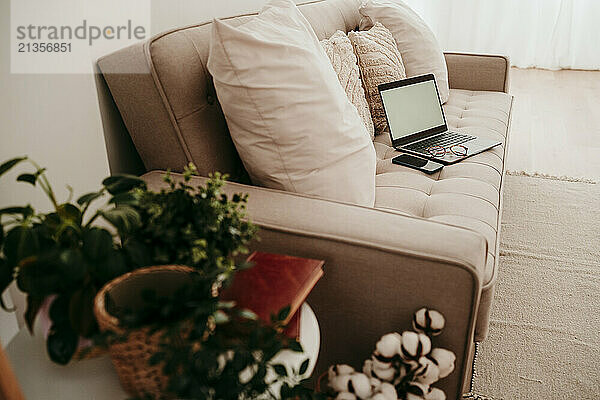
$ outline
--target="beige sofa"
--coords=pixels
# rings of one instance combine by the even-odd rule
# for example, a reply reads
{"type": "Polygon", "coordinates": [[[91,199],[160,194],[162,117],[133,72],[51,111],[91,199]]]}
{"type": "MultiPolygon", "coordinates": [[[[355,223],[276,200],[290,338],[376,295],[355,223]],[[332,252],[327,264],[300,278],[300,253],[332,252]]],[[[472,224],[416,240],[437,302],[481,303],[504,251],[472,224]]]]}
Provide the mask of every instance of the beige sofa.
{"type": "MultiPolygon", "coordinates": [[[[505,158],[513,97],[507,94],[509,63],[505,57],[446,53],[451,90],[450,99],[444,107],[450,128],[502,141],[503,145],[448,167],[431,176],[391,163],[396,153],[386,135],[377,136],[374,144],[378,158],[375,209],[250,186],[232,142],[206,66],[211,22],[164,33],[144,42],[99,59],[98,66],[103,73],[98,79],[109,160],[113,172],[147,173],[143,176],[154,188],[161,185],[161,171],[169,168],[176,171],[189,162],[195,163],[203,177],[214,171],[228,172],[238,183],[228,184],[227,192],[249,192],[249,216],[261,227],[260,240],[253,245],[259,250],[317,258],[326,260],[324,277],[308,298],[319,320],[322,338],[317,374],[333,363],[345,362],[356,364],[368,356],[379,336],[387,332],[409,328],[411,314],[423,305],[442,311],[448,320],[445,333],[437,339],[437,344],[457,352],[457,371],[440,383],[451,399],[457,397],[468,386],[474,341],[485,339],[497,271],[499,233],[505,158]]],[[[320,38],[327,38],[337,30],[350,31],[359,23],[358,0],[323,0],[299,6],[320,38]]],[[[232,17],[236,23],[242,23],[253,16],[232,17]]]]}

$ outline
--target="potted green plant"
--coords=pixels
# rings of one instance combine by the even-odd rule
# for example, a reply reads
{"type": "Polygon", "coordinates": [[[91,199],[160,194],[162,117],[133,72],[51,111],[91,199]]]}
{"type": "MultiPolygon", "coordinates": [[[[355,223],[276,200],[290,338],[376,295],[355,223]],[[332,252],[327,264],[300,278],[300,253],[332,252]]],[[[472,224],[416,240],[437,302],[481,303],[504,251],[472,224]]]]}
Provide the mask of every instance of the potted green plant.
{"type": "Polygon", "coordinates": [[[188,266],[202,272],[208,278],[218,278],[221,283],[228,278],[236,269],[235,257],[248,252],[247,245],[255,235],[257,228],[247,220],[245,213],[247,194],[234,194],[230,199],[221,191],[227,177],[215,172],[204,186],[192,186],[191,179],[197,172],[194,164],[185,167],[180,180],[176,180],[168,171],[163,178],[167,186],[158,192],[147,190],[145,186],[137,186],[128,191],[113,195],[111,202],[126,204],[134,210],[139,217],[139,223],[118,226],[118,232],[122,242],[122,246],[134,268],[168,264],[188,266]]]}
{"type": "MultiPolygon", "coordinates": [[[[219,290],[239,268],[248,266],[234,262],[236,256],[247,252],[246,246],[256,233],[256,227],[247,221],[245,214],[246,195],[236,194],[230,200],[221,190],[226,177],[216,174],[203,186],[193,187],[190,183],[196,169],[191,165],[186,168],[182,180],[178,182],[168,173],[164,178],[169,187],[157,192],[148,191],[145,182],[136,176],[118,175],[104,179],[100,190],[83,195],[75,201],[59,201],[47,178],[45,170],[25,156],[0,164],[0,177],[22,162],[33,166],[33,171],[19,175],[16,180],[41,188],[51,202],[51,211],[37,213],[30,205],[0,209],[0,293],[14,280],[27,296],[26,322],[31,331],[37,314],[45,314],[49,324],[47,348],[50,359],[64,365],[81,352],[81,343],[93,339],[95,343],[104,344],[107,338],[113,349],[120,344],[135,345],[138,351],[128,359],[132,364],[143,362],[142,368],[159,368],[157,395],[169,394],[185,398],[253,398],[260,394],[271,396],[274,382],[281,398],[313,398],[313,392],[298,384],[308,365],[308,360],[290,372],[282,365],[272,365],[273,355],[283,349],[302,351],[299,343],[282,335],[282,323],[290,309],[284,309],[268,324],[261,323],[251,311],[236,309],[235,304],[218,301],[219,290]],[[115,332],[101,336],[93,310],[94,299],[102,305],[98,320],[103,327],[115,332]],[[94,203],[108,195],[109,199],[98,208],[94,203]],[[146,344],[147,354],[139,354],[140,344],[146,344]],[[163,275],[153,277],[149,270],[163,275]]],[[[150,393],[131,391],[136,395],[150,393]]]]}
{"type": "Polygon", "coordinates": [[[273,317],[271,324],[264,324],[250,311],[237,309],[234,303],[218,301],[219,290],[238,268],[250,266],[235,264],[235,256],[247,253],[247,244],[255,237],[256,227],[246,219],[245,210],[247,195],[235,194],[230,199],[221,191],[226,177],[216,173],[202,186],[191,185],[195,168],[190,164],[177,182],[169,172],[165,176],[166,187],[157,193],[140,187],[114,197],[127,198],[128,204],[140,215],[140,223],[121,228],[119,232],[124,250],[137,267],[145,267],[117,278],[105,286],[97,296],[95,312],[102,329],[109,333],[100,340],[109,342],[112,359],[124,387],[132,396],[153,398],[172,397],[191,399],[246,399],[262,395],[271,396],[275,382],[282,398],[309,396],[311,392],[299,384],[308,366],[308,360],[291,372],[281,365],[271,365],[274,356],[284,349],[303,351],[299,343],[284,336],[282,322],[288,315],[289,307],[273,317]]]}
{"type": "Polygon", "coordinates": [[[15,278],[19,288],[26,294],[27,308],[25,312],[25,320],[30,332],[37,316],[44,307],[48,312],[47,353],[53,361],[60,364],[67,364],[76,353],[83,355],[81,344],[99,332],[93,313],[93,300],[97,292],[105,283],[129,270],[131,265],[120,243],[111,231],[96,224],[102,219],[119,230],[127,229],[139,222],[139,216],[130,206],[120,201],[119,194],[129,192],[132,188],[144,186],[144,182],[137,177],[121,175],[105,179],[99,191],[84,195],[72,202],[72,188],[66,201],[60,201],[47,178],[45,170],[27,157],[19,157],[7,161],[0,165],[0,177],[19,164],[26,163],[34,170],[17,176],[17,181],[39,187],[47,196],[51,204],[50,212],[36,212],[31,205],[7,207],[0,210],[0,293],[4,292],[15,278]],[[92,211],[91,204],[108,193],[113,196],[108,203],[92,211]]]}

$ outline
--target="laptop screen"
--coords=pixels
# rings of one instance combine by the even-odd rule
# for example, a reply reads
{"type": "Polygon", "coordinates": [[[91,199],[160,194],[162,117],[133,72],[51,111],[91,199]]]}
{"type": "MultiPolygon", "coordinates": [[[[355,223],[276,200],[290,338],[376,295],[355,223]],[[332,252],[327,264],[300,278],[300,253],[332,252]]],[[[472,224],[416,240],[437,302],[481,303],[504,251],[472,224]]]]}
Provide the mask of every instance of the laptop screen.
{"type": "Polygon", "coordinates": [[[430,79],[405,85],[400,82],[401,86],[386,88],[380,91],[388,122],[393,142],[399,141],[403,143],[419,139],[420,134],[407,141],[403,140],[420,133],[430,134],[435,132],[439,133],[445,130],[445,121],[433,77],[430,79]]]}

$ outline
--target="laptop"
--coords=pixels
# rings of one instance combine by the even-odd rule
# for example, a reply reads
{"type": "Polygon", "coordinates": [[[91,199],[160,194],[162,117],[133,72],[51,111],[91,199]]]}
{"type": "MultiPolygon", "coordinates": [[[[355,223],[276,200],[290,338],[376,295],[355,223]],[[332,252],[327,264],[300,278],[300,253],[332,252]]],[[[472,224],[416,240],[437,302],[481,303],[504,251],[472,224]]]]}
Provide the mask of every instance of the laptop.
{"type": "Polygon", "coordinates": [[[448,130],[436,83],[433,74],[427,74],[380,85],[378,87],[389,128],[393,147],[397,150],[428,158],[447,165],[452,164],[501,144],[500,141],[488,139],[448,130]]]}

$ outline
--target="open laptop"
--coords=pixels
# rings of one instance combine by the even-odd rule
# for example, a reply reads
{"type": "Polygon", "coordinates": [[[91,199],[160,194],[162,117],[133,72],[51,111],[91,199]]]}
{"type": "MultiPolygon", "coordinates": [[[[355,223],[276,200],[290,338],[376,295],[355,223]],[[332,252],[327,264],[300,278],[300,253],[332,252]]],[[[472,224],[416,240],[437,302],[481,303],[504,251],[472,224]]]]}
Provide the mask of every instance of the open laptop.
{"type": "Polygon", "coordinates": [[[452,164],[501,144],[501,142],[461,133],[449,131],[447,125],[433,73],[384,84],[378,86],[389,128],[393,147],[399,150],[437,161],[443,164],[452,164]]]}

